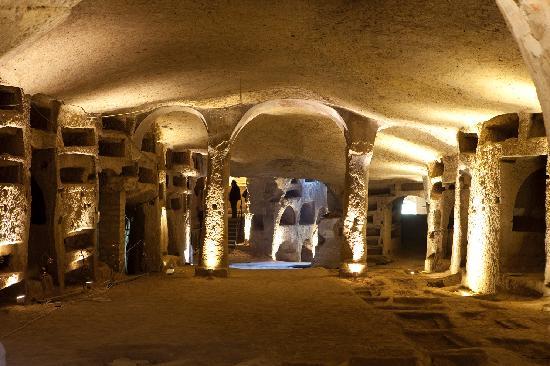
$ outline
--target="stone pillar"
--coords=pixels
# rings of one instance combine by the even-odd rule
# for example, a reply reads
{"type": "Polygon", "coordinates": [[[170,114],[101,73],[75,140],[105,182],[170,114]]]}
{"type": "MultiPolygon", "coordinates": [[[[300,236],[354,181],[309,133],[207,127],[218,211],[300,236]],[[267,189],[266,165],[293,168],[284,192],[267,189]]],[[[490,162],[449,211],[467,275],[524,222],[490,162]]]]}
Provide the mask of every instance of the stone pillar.
{"type": "Polygon", "coordinates": [[[450,269],[451,274],[457,274],[460,270],[461,264],[465,258],[467,242],[468,218],[468,212],[470,192],[470,184],[471,178],[469,174],[463,171],[459,170],[456,178],[455,191],[454,221],[453,242],[450,269]]]}
{"type": "Polygon", "coordinates": [[[442,249],[443,240],[442,242],[441,221],[440,196],[431,196],[428,202],[429,207],[427,220],[428,224],[427,250],[425,264],[425,271],[429,273],[435,272],[442,256],[443,248],[442,249]]]}
{"type": "Polygon", "coordinates": [[[231,133],[244,114],[239,106],[233,108],[210,110],[203,113],[209,129],[208,150],[208,161],[207,180],[205,198],[204,238],[201,254],[200,263],[195,271],[195,275],[203,275],[224,277],[228,276],[228,227],[226,198],[228,194],[230,171],[230,157],[231,133]]]}
{"type": "MultiPolygon", "coordinates": [[[[550,287],[550,180],[548,177],[546,180],[546,201],[545,199],[546,226],[545,245],[546,259],[545,272],[544,283],[546,287],[550,287]]],[[[549,177],[550,175],[550,159],[548,159],[547,162],[546,172],[546,176],[549,177]]]]}
{"type": "Polygon", "coordinates": [[[499,272],[500,212],[499,204],[500,200],[500,176],[499,159],[501,155],[501,147],[497,144],[478,145],[474,166],[472,170],[472,182],[470,190],[470,203],[468,221],[468,246],[465,283],[473,292],[486,294],[496,292],[499,272]]]}
{"type": "Polygon", "coordinates": [[[342,248],[340,274],[344,276],[355,276],[360,275],[366,271],[367,261],[367,244],[366,237],[368,202],[368,173],[373,151],[374,142],[378,128],[378,122],[345,111],[342,115],[348,127],[347,144],[347,161],[344,196],[344,217],[343,226],[344,242],[342,248]]]}
{"type": "Polygon", "coordinates": [[[392,233],[392,203],[390,202],[383,207],[383,226],[382,230],[383,246],[383,255],[390,255],[394,254],[394,249],[392,246],[391,231],[392,233]]]}
{"type": "Polygon", "coordinates": [[[443,253],[443,241],[441,224],[442,222],[442,214],[441,205],[443,189],[441,180],[444,168],[442,162],[434,162],[428,166],[428,176],[426,186],[427,190],[428,214],[427,220],[428,228],[427,247],[425,265],[425,271],[429,273],[436,271],[438,265],[443,253]]]}

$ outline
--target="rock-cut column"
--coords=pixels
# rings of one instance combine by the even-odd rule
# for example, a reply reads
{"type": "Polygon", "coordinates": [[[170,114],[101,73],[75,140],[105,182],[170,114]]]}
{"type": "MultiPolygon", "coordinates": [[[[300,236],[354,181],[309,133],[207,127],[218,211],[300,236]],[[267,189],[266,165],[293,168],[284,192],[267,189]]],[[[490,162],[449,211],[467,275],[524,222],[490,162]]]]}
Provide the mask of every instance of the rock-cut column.
{"type": "Polygon", "coordinates": [[[502,154],[499,146],[494,144],[488,144],[484,146],[478,146],[475,162],[472,171],[472,183],[470,189],[470,203],[468,221],[468,244],[466,268],[466,285],[474,292],[487,294],[496,292],[499,273],[499,243],[501,234],[500,227],[500,178],[499,159],[502,154]]]}
{"type": "Polygon", "coordinates": [[[344,276],[357,276],[362,274],[366,271],[367,263],[367,244],[366,237],[368,202],[368,191],[369,169],[373,151],[374,142],[378,128],[378,122],[349,113],[342,113],[348,127],[348,136],[347,161],[344,196],[344,211],[343,228],[344,242],[342,248],[340,274],[344,276]]]}
{"type": "Polygon", "coordinates": [[[202,275],[224,277],[228,276],[228,224],[226,200],[228,193],[230,170],[230,140],[233,129],[242,116],[242,111],[238,108],[231,109],[218,109],[205,112],[204,116],[208,126],[209,133],[208,148],[208,164],[205,199],[204,236],[199,265],[196,269],[195,274],[202,275]]]}
{"type": "Polygon", "coordinates": [[[471,179],[470,174],[459,169],[458,170],[455,187],[454,225],[453,236],[453,243],[450,268],[451,274],[456,274],[460,272],[461,265],[465,258],[467,241],[468,219],[468,212],[470,192],[470,183],[471,179]]]}

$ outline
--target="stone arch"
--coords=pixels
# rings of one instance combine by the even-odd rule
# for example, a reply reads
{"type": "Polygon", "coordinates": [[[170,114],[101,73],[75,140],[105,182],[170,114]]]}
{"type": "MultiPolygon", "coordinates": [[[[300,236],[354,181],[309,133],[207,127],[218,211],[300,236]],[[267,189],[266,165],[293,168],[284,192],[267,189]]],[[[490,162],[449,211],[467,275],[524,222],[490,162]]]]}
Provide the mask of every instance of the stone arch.
{"type": "Polygon", "coordinates": [[[344,185],[345,175],[347,136],[347,127],[343,119],[335,109],[317,101],[293,99],[272,100],[256,105],[248,110],[237,123],[230,136],[231,164],[231,174],[235,176],[249,176],[303,178],[313,179],[336,185],[340,187],[344,185]],[[316,134],[309,133],[312,129],[316,130],[316,134]]]}
{"type": "Polygon", "coordinates": [[[530,174],[522,183],[516,195],[514,204],[513,231],[528,232],[540,232],[544,233],[546,228],[545,217],[545,202],[539,198],[545,196],[546,182],[546,176],[545,169],[541,168],[530,174]]]}
{"type": "MultiPolygon", "coordinates": [[[[155,110],[146,117],[137,127],[133,135],[133,143],[139,148],[141,148],[143,140],[146,134],[150,132],[154,125],[160,117],[172,114],[179,114],[198,121],[204,126],[204,131],[198,131],[198,133],[204,134],[207,139],[208,133],[208,126],[203,115],[195,109],[183,106],[164,106],[166,107],[161,107],[155,110]]],[[[206,146],[202,147],[206,149],[206,146]]]]}
{"type": "Polygon", "coordinates": [[[540,168],[529,174],[524,180],[520,186],[514,199],[513,208],[511,238],[506,243],[508,248],[503,248],[503,253],[508,257],[505,259],[506,267],[506,272],[542,273],[545,267],[545,244],[546,222],[545,198],[546,190],[546,168],[540,168]]]}
{"type": "Polygon", "coordinates": [[[344,134],[348,130],[345,122],[336,110],[322,103],[317,101],[297,99],[277,99],[264,102],[256,105],[248,110],[237,124],[232,132],[230,141],[233,142],[242,129],[255,118],[262,114],[280,115],[293,114],[309,114],[323,116],[333,120],[344,134]]]}
{"type": "Polygon", "coordinates": [[[283,212],[280,219],[279,225],[284,226],[288,226],[295,225],[296,223],[296,215],[294,210],[291,206],[287,206],[283,212]]]}
{"type": "Polygon", "coordinates": [[[301,225],[311,225],[315,224],[315,202],[304,202],[300,210],[299,221],[300,226],[301,225]]]}

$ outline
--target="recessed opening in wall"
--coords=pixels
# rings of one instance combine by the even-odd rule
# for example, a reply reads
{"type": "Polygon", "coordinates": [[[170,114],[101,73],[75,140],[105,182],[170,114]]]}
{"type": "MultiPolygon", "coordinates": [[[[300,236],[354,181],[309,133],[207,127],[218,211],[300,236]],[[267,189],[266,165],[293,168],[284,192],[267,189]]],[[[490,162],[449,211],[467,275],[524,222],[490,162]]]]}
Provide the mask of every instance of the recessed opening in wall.
{"type": "Polygon", "coordinates": [[[438,177],[442,176],[444,172],[444,163],[440,162],[435,162],[431,167],[429,174],[429,175],[431,178],[438,177]]]}
{"type": "Polygon", "coordinates": [[[368,194],[370,196],[381,196],[390,195],[391,193],[391,188],[389,187],[385,187],[381,188],[373,188],[369,189],[368,194]]]}
{"type": "Polygon", "coordinates": [[[486,128],[487,132],[487,140],[490,142],[500,142],[509,139],[513,138],[517,138],[519,133],[519,116],[516,114],[506,114],[508,115],[499,116],[488,122],[488,124],[486,128]]]}
{"type": "Polygon", "coordinates": [[[24,148],[23,131],[21,128],[9,127],[0,128],[0,154],[8,154],[13,156],[22,157],[24,156],[25,152],[24,148]]]}
{"type": "Polygon", "coordinates": [[[373,223],[374,221],[374,217],[372,215],[368,215],[370,216],[367,216],[367,223],[373,223]]]}
{"type": "Polygon", "coordinates": [[[85,175],[85,168],[79,167],[66,167],[60,169],[60,178],[62,183],[84,183],[86,182],[85,175]]]}
{"type": "Polygon", "coordinates": [[[285,195],[284,198],[300,198],[301,196],[301,192],[298,190],[288,190],[285,195]]]}
{"type": "Polygon", "coordinates": [[[116,116],[111,116],[113,117],[102,117],[102,126],[104,130],[111,130],[123,132],[127,133],[129,132],[128,125],[125,120],[116,116]]]}
{"type": "Polygon", "coordinates": [[[187,153],[185,152],[173,152],[172,157],[172,162],[173,164],[182,165],[186,164],[189,162],[189,158],[187,153]]]}
{"type": "Polygon", "coordinates": [[[370,227],[368,228],[367,229],[367,233],[366,231],[367,236],[380,236],[380,228],[374,227],[370,227]]]}
{"type": "Polygon", "coordinates": [[[313,225],[315,222],[315,203],[313,202],[309,202],[303,204],[300,210],[300,215],[299,224],[302,225],[313,225]]]}
{"type": "Polygon", "coordinates": [[[54,127],[52,121],[52,111],[49,107],[40,106],[36,104],[31,102],[30,115],[30,124],[31,128],[37,129],[45,131],[54,132],[54,127]]]}
{"type": "Polygon", "coordinates": [[[543,114],[541,113],[536,113],[531,115],[529,123],[528,136],[528,138],[545,137],[546,135],[546,130],[545,130],[543,114]]]}
{"type": "Polygon", "coordinates": [[[204,157],[201,153],[193,153],[192,155],[194,168],[198,170],[199,171],[203,171],[204,157]]]}
{"type": "Polygon", "coordinates": [[[546,222],[546,175],[547,155],[542,156],[514,157],[515,162],[501,163],[500,168],[502,189],[501,204],[501,226],[503,231],[500,243],[501,269],[502,273],[535,273],[542,275],[544,271],[546,255],[545,250],[546,222]]]}
{"type": "Polygon", "coordinates": [[[47,223],[47,218],[45,197],[43,192],[36,180],[34,176],[31,176],[31,198],[32,196],[31,205],[31,225],[43,225],[47,223]]]}
{"type": "Polygon", "coordinates": [[[155,184],[156,182],[156,174],[154,170],[147,168],[143,167],[139,167],[139,177],[138,181],[141,183],[155,184]]]}
{"type": "Polygon", "coordinates": [[[291,182],[289,183],[294,184],[298,184],[299,183],[298,179],[291,179],[291,182]]]}
{"type": "Polygon", "coordinates": [[[15,110],[22,111],[22,99],[20,90],[18,88],[5,86],[0,86],[0,110],[15,110]]]}
{"type": "Polygon", "coordinates": [[[142,205],[132,206],[127,205],[125,208],[125,243],[126,265],[126,270],[127,274],[139,274],[147,271],[147,264],[145,256],[145,213],[142,205]]]}
{"type": "Polygon", "coordinates": [[[390,224],[391,230],[391,234],[390,243],[385,243],[384,246],[389,247],[388,251],[396,255],[400,255],[408,257],[413,256],[424,257],[426,253],[427,229],[427,217],[426,202],[423,198],[415,196],[407,196],[395,199],[392,203],[392,214],[390,223],[383,222],[385,225],[390,224]]]}
{"type": "Polygon", "coordinates": [[[180,187],[184,188],[186,185],[185,178],[184,176],[176,175],[177,176],[173,176],[173,185],[176,187],[180,187]]]}
{"type": "Polygon", "coordinates": [[[401,215],[416,215],[420,214],[425,215],[427,214],[426,201],[420,197],[414,196],[405,196],[401,208],[401,215]]]}
{"type": "Polygon", "coordinates": [[[368,211],[376,211],[378,207],[378,206],[377,202],[372,202],[374,203],[368,203],[368,211]]]}
{"type": "Polygon", "coordinates": [[[433,184],[431,190],[431,197],[436,197],[440,195],[444,192],[445,188],[443,186],[442,182],[437,182],[433,184]]]}
{"type": "Polygon", "coordinates": [[[70,251],[74,250],[90,248],[94,246],[94,242],[95,230],[86,230],[79,233],[66,238],[64,240],[66,251],[70,251]]]}
{"type": "Polygon", "coordinates": [[[459,152],[462,153],[475,153],[477,148],[478,142],[478,138],[477,134],[473,133],[468,133],[460,131],[459,131],[457,136],[459,148],[459,152]]]}
{"type": "Polygon", "coordinates": [[[22,184],[23,177],[22,174],[23,168],[21,163],[4,162],[0,167],[0,183],[15,184],[22,184]]]}
{"type": "Polygon", "coordinates": [[[57,283],[57,270],[55,242],[55,235],[56,225],[54,225],[55,198],[57,193],[58,186],[58,182],[56,162],[56,149],[33,149],[32,154],[30,168],[31,192],[31,214],[28,242],[28,252],[27,261],[29,277],[39,281],[44,267],[57,283]]]}
{"type": "Polygon", "coordinates": [[[126,177],[137,177],[138,175],[138,166],[136,165],[129,165],[127,166],[123,166],[122,169],[122,175],[126,177]]]}
{"type": "Polygon", "coordinates": [[[154,137],[151,135],[147,135],[142,139],[141,150],[141,151],[153,153],[155,153],[155,146],[156,146],[154,137]]]}
{"type": "Polygon", "coordinates": [[[180,198],[172,198],[170,201],[170,206],[172,210],[180,210],[182,207],[182,203],[180,198]]]}
{"type": "Polygon", "coordinates": [[[0,272],[5,272],[9,271],[10,267],[10,263],[13,255],[9,254],[8,255],[4,255],[0,256],[0,272]]]}
{"type": "Polygon", "coordinates": [[[291,206],[287,206],[282,215],[280,221],[280,225],[283,226],[295,225],[296,223],[296,216],[294,211],[292,207],[291,206]]]}
{"type": "Polygon", "coordinates": [[[64,146],[91,146],[95,145],[95,137],[94,130],[90,128],[62,128],[62,137],[64,146]]]}
{"type": "Polygon", "coordinates": [[[100,140],[99,143],[99,156],[116,157],[125,157],[125,145],[124,140],[100,140]]]}
{"type": "Polygon", "coordinates": [[[402,183],[400,186],[401,191],[423,191],[424,189],[424,184],[420,182],[413,182],[409,183],[402,183]]]}
{"type": "Polygon", "coordinates": [[[546,176],[545,169],[539,169],[527,177],[520,187],[515,200],[513,222],[513,231],[524,232],[537,232],[544,233],[546,229],[545,216],[545,201],[544,201],[546,185],[546,176]]]}

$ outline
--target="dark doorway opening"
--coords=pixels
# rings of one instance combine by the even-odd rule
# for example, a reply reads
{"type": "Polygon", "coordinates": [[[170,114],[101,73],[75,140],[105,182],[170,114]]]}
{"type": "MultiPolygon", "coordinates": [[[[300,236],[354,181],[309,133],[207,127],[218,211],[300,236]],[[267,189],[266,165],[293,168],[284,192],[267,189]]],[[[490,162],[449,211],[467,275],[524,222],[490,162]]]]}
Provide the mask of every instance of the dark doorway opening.
{"type": "Polygon", "coordinates": [[[126,268],[127,274],[138,274],[146,272],[145,244],[144,240],[145,236],[145,215],[142,205],[138,205],[136,206],[126,206],[125,215],[125,234],[126,268]]]}

